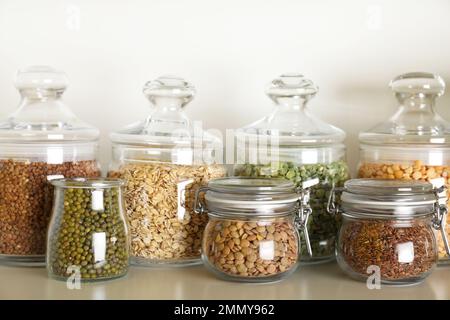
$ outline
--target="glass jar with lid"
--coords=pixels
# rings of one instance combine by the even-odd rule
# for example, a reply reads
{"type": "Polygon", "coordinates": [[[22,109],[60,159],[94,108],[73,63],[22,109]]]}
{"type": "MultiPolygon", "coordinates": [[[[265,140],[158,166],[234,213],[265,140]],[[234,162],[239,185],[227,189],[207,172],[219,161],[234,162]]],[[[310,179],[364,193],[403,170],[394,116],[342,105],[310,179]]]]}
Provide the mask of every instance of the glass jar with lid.
{"type": "MultiPolygon", "coordinates": [[[[357,177],[364,178],[420,180],[431,182],[438,187],[442,185],[450,186],[450,123],[446,121],[436,113],[435,108],[436,99],[444,93],[445,84],[442,78],[437,75],[429,73],[416,72],[400,75],[391,81],[390,86],[397,99],[398,108],[391,118],[360,134],[360,162],[357,177]]],[[[440,262],[449,262],[443,240],[440,236],[438,237],[440,262]]],[[[449,224],[447,222],[447,234],[450,234],[449,224]]]]}
{"type": "Polygon", "coordinates": [[[125,179],[125,197],[127,218],[130,227],[131,243],[131,263],[150,266],[157,265],[187,265],[201,263],[201,240],[204,228],[207,222],[207,216],[195,213],[193,209],[195,191],[211,179],[225,176],[226,172],[222,157],[222,143],[217,137],[202,130],[191,121],[184,112],[185,105],[191,101],[195,92],[194,87],[183,79],[171,76],[165,76],[149,82],[144,86],[144,93],[153,105],[150,115],[145,119],[111,134],[113,158],[108,176],[125,179]]]}
{"type": "Polygon", "coordinates": [[[99,130],[78,119],[61,98],[68,84],[67,78],[64,73],[45,66],[37,66],[18,71],[15,84],[21,95],[21,101],[17,110],[0,123],[0,264],[45,265],[46,234],[52,207],[53,190],[48,181],[54,178],[71,177],[98,177],[100,172],[97,156],[99,130]]]}
{"type": "Polygon", "coordinates": [[[337,222],[334,216],[328,214],[326,208],[329,192],[332,187],[340,187],[349,177],[349,171],[345,159],[345,147],[344,143],[345,133],[341,130],[315,117],[308,109],[308,104],[318,91],[317,86],[310,80],[299,74],[285,74],[273,80],[266,90],[267,95],[275,102],[276,108],[271,114],[256,122],[238,130],[236,134],[236,163],[234,172],[235,176],[262,177],[283,177],[298,185],[304,181],[313,178],[318,178],[321,182],[311,189],[311,206],[313,211],[308,223],[312,252],[311,257],[303,252],[301,263],[317,263],[329,261],[335,259],[335,244],[337,228],[337,222]]]}
{"type": "Polygon", "coordinates": [[[82,281],[91,281],[106,280],[125,276],[128,270],[129,258],[129,242],[128,229],[126,224],[122,191],[123,181],[117,179],[87,178],[74,178],[70,179],[56,179],[51,182],[55,188],[53,212],[48,232],[47,251],[47,269],[50,277],[64,281],[72,276],[78,277],[82,281]]]}
{"type": "Polygon", "coordinates": [[[202,257],[206,267],[222,279],[245,282],[270,282],[282,280],[296,270],[301,253],[298,230],[305,230],[306,240],[308,233],[305,223],[311,211],[307,203],[308,189],[304,188],[300,191],[291,181],[279,178],[261,178],[230,177],[211,180],[207,186],[198,190],[198,195],[204,195],[203,199],[197,196],[196,209],[199,213],[208,213],[209,221],[204,232],[202,248],[202,257]]]}
{"type": "Polygon", "coordinates": [[[335,212],[340,213],[343,217],[338,239],[337,250],[337,259],[340,266],[347,274],[356,279],[364,280],[371,276],[385,284],[402,285],[418,283],[427,277],[435,267],[438,259],[438,249],[435,230],[442,234],[446,244],[446,255],[450,253],[446,234],[443,228],[445,216],[447,212],[445,188],[434,188],[432,184],[424,181],[406,180],[364,179],[353,179],[345,183],[340,200],[341,204],[335,207],[335,212]]]}

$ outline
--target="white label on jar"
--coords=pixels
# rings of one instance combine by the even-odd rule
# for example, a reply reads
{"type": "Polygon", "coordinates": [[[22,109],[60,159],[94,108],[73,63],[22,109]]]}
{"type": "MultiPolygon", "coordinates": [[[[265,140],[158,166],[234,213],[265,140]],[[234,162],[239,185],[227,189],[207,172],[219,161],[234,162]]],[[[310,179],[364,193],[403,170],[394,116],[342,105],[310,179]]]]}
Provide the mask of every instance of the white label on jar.
{"type": "Polygon", "coordinates": [[[266,240],[264,241],[260,241],[259,244],[259,255],[261,259],[266,260],[273,260],[275,256],[275,248],[274,241],[272,240],[266,240]]]}
{"type": "Polygon", "coordinates": [[[61,147],[52,147],[47,149],[47,161],[45,161],[49,164],[62,164],[64,160],[64,155],[63,148],[61,147]]]}
{"type": "Polygon", "coordinates": [[[409,241],[410,242],[400,243],[396,245],[396,252],[398,256],[398,262],[401,263],[412,263],[414,260],[414,246],[413,242],[409,241]]]}
{"type": "Polygon", "coordinates": [[[93,233],[92,245],[94,256],[94,260],[97,264],[97,262],[101,262],[105,260],[106,252],[106,233],[104,232],[100,232],[96,233],[93,233]]]}
{"type": "Polygon", "coordinates": [[[96,190],[92,191],[92,198],[91,196],[92,203],[91,207],[93,211],[104,211],[103,192],[103,190],[96,190]]]}

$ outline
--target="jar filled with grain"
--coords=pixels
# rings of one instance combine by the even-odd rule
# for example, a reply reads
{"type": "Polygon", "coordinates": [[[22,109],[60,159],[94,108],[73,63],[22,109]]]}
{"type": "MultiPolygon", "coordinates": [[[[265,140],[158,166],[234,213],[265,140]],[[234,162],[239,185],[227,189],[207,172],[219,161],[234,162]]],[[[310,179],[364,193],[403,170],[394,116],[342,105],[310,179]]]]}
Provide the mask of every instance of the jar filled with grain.
{"type": "Polygon", "coordinates": [[[203,237],[202,256],[205,266],[220,278],[233,281],[262,283],[279,281],[284,279],[295,271],[302,254],[299,230],[305,233],[307,246],[306,251],[311,252],[306,224],[311,212],[308,202],[309,190],[305,188],[300,190],[289,180],[278,178],[229,177],[210,181],[208,186],[199,190],[196,202],[196,212],[209,215],[209,221],[203,237]]]}
{"type": "Polygon", "coordinates": [[[21,95],[21,101],[17,110],[0,123],[0,263],[18,265],[45,265],[46,235],[52,207],[53,189],[49,181],[55,178],[76,177],[96,177],[101,175],[97,157],[99,131],[79,119],[61,99],[68,83],[66,74],[49,67],[39,66],[20,70],[17,74],[15,84],[21,95]]]}
{"type": "Polygon", "coordinates": [[[124,276],[128,272],[129,256],[129,236],[125,218],[125,210],[122,191],[123,181],[117,179],[87,178],[74,178],[70,179],[56,179],[51,182],[55,189],[53,210],[48,232],[47,253],[47,269],[50,277],[60,280],[65,280],[73,276],[78,277],[82,281],[92,281],[107,280],[124,276]]]}
{"type": "MultiPolygon", "coordinates": [[[[437,114],[435,108],[436,99],[444,93],[445,83],[440,76],[429,73],[416,72],[400,75],[391,81],[390,86],[397,99],[397,109],[391,118],[360,134],[360,162],[358,170],[358,177],[363,178],[414,180],[428,181],[437,187],[444,185],[450,188],[450,123],[437,114]]],[[[440,263],[449,263],[450,260],[446,253],[444,242],[440,234],[438,238],[440,263]]],[[[450,218],[447,217],[446,232],[450,236],[450,218]]]]}
{"type": "MultiPolygon", "coordinates": [[[[319,119],[310,112],[310,102],[318,92],[318,87],[310,80],[299,74],[284,74],[272,81],[265,92],[275,104],[273,112],[262,119],[236,131],[236,164],[234,170],[234,175],[248,177],[274,177],[288,179],[298,186],[304,181],[318,177],[320,183],[311,189],[311,199],[312,214],[308,222],[311,244],[313,253],[311,257],[304,251],[301,257],[302,264],[324,263],[335,259],[335,247],[336,235],[339,222],[331,215],[326,210],[327,201],[330,190],[334,187],[341,187],[346,180],[350,178],[348,167],[346,161],[346,149],[344,144],[345,132],[338,128],[319,119]]],[[[301,234],[302,242],[306,241],[301,234]]]]}
{"type": "Polygon", "coordinates": [[[162,265],[188,265],[201,263],[200,255],[202,235],[207,222],[207,216],[195,213],[193,207],[196,189],[208,183],[210,179],[225,176],[226,172],[222,157],[223,149],[221,139],[202,130],[200,122],[192,122],[184,112],[184,108],[192,99],[195,92],[194,87],[183,79],[171,76],[165,76],[149,82],[144,86],[144,93],[152,104],[152,111],[147,118],[111,134],[113,159],[108,176],[124,179],[125,183],[126,216],[130,227],[131,243],[131,263],[145,266],[162,265]]]}
{"type": "Polygon", "coordinates": [[[343,217],[337,244],[338,262],[343,271],[353,278],[363,280],[370,278],[374,279],[374,284],[407,285],[420,282],[430,275],[438,262],[438,247],[436,237],[436,232],[441,233],[446,249],[446,255],[450,252],[447,236],[444,227],[447,210],[445,187],[434,188],[432,184],[424,181],[406,180],[364,179],[354,179],[346,182],[344,188],[336,192],[342,192],[341,204],[333,207],[343,217]]]}

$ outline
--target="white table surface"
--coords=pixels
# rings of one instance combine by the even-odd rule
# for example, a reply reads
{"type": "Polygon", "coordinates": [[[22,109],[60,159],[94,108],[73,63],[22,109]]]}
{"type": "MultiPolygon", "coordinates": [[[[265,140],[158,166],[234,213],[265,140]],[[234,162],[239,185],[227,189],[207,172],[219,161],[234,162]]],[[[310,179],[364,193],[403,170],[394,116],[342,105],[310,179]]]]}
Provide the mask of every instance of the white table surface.
{"type": "Polygon", "coordinates": [[[450,268],[441,267],[436,269],[433,274],[422,283],[417,285],[404,287],[393,287],[383,286],[378,290],[369,290],[364,282],[357,282],[346,277],[335,263],[300,268],[292,276],[281,282],[273,284],[258,285],[229,282],[217,279],[201,266],[182,268],[153,268],[131,267],[127,277],[107,282],[82,284],[80,289],[68,289],[66,283],[48,278],[44,268],[0,267],[0,299],[450,299],[450,268]]]}

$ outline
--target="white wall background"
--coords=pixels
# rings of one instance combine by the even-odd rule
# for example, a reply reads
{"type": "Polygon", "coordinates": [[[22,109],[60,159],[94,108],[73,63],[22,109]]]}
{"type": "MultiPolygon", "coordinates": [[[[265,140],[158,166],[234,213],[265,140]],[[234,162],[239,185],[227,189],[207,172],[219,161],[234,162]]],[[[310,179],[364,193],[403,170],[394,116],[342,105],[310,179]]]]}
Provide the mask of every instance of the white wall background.
{"type": "MultiPolygon", "coordinates": [[[[108,132],[145,117],[148,111],[147,102],[140,90],[145,82],[167,73],[183,76],[197,87],[198,95],[186,110],[193,119],[203,119],[206,127],[223,129],[240,127],[263,116],[272,110],[271,102],[264,94],[264,86],[276,76],[284,72],[297,71],[313,79],[320,87],[319,95],[311,103],[312,112],[347,131],[348,160],[354,168],[358,159],[357,133],[388,117],[394,110],[395,102],[387,86],[388,81],[398,74],[410,71],[429,71],[441,74],[450,86],[450,1],[370,0],[313,1],[287,0],[229,0],[225,1],[203,0],[71,0],[0,0],[0,114],[4,116],[16,107],[19,97],[12,82],[16,69],[34,64],[49,64],[68,73],[71,84],[65,95],[65,100],[81,118],[100,128],[102,132],[101,160],[105,166],[109,160],[108,132]]],[[[450,90],[438,103],[438,111],[450,120],[450,90]]]]}

